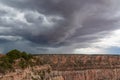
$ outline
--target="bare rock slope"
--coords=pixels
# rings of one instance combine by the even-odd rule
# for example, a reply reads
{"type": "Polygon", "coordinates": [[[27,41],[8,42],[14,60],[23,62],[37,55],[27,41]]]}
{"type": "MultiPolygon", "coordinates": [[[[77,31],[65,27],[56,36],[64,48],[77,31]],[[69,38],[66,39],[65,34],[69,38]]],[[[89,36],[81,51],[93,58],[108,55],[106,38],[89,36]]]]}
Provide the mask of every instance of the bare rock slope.
{"type": "Polygon", "coordinates": [[[21,69],[16,69],[16,71],[5,74],[0,76],[0,80],[38,80],[49,79],[50,78],[49,74],[50,72],[48,71],[52,68],[48,65],[43,65],[45,66],[39,66],[29,67],[23,70],[21,69]]]}

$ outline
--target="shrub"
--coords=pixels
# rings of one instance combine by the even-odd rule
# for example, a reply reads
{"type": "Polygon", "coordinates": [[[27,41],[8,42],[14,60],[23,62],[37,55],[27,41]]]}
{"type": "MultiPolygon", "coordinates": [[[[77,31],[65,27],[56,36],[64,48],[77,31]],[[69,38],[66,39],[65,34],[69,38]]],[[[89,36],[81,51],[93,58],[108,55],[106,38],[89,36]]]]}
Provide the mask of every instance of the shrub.
{"type": "Polygon", "coordinates": [[[15,49],[10,51],[6,54],[8,56],[6,57],[10,57],[9,58],[14,60],[20,58],[21,56],[21,52],[19,50],[15,49]]]}

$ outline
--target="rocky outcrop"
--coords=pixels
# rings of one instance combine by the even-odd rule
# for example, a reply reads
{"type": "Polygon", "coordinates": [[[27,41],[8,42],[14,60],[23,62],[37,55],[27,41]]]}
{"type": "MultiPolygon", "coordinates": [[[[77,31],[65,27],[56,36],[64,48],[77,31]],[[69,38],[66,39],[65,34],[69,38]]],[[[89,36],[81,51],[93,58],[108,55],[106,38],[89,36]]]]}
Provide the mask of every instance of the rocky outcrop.
{"type": "Polygon", "coordinates": [[[51,79],[52,80],[120,80],[120,74],[119,76],[120,72],[120,69],[91,69],[89,70],[75,71],[56,71],[52,72],[51,79]],[[55,79],[56,78],[58,79],[55,79]]]}
{"type": "Polygon", "coordinates": [[[15,72],[11,72],[4,75],[2,73],[0,76],[0,80],[45,80],[51,78],[49,76],[51,68],[49,65],[45,65],[43,66],[39,66],[29,67],[23,70],[21,69],[16,69],[16,71],[15,72]]]}

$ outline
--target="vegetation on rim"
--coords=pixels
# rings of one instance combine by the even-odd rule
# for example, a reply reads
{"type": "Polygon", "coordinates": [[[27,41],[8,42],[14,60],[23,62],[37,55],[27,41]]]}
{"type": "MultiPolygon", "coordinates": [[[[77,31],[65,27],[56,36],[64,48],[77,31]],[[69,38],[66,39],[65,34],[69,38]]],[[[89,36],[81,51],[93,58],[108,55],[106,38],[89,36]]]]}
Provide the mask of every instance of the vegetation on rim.
{"type": "Polygon", "coordinates": [[[13,50],[12,50],[7,53],[5,54],[7,55],[5,55],[0,58],[0,72],[2,73],[11,72],[9,71],[14,71],[15,67],[18,67],[23,69],[29,66],[32,66],[33,61],[32,63],[33,56],[32,55],[25,52],[22,52],[16,49],[15,49],[13,50]]]}

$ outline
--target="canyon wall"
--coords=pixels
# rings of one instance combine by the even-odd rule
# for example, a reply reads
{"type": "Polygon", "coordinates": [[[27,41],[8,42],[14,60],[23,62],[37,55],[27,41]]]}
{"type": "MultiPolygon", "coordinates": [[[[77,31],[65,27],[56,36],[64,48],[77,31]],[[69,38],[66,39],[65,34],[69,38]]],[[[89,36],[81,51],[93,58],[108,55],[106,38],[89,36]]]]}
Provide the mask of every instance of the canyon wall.
{"type": "Polygon", "coordinates": [[[79,55],[75,54],[67,55],[68,54],[64,55],[58,55],[56,54],[52,55],[44,55],[36,56],[42,59],[42,60],[46,60],[43,62],[49,62],[47,63],[51,65],[53,70],[51,74],[50,73],[51,79],[52,80],[120,80],[120,56],[116,55],[79,55]]]}
{"type": "Polygon", "coordinates": [[[36,64],[49,64],[47,65],[36,66],[25,68],[27,69],[16,69],[16,71],[5,74],[0,74],[0,80],[120,80],[120,56],[114,55],[38,55],[40,56],[36,55],[38,56],[34,56],[39,59],[36,64]]]}
{"type": "Polygon", "coordinates": [[[120,69],[93,69],[78,71],[53,71],[49,74],[46,70],[45,73],[45,74],[43,78],[42,79],[39,73],[43,70],[41,70],[33,71],[29,69],[25,69],[27,70],[11,73],[7,74],[3,76],[0,76],[0,80],[120,80],[120,75],[119,77],[120,71],[120,69]]]}
{"type": "Polygon", "coordinates": [[[52,75],[51,76],[51,80],[120,80],[120,69],[92,69],[88,70],[76,71],[53,71],[52,75]],[[56,78],[58,79],[55,79],[56,78]]]}
{"type": "Polygon", "coordinates": [[[40,55],[36,57],[40,59],[39,60],[38,62],[41,62],[42,60],[42,63],[50,64],[53,70],[62,71],[76,71],[80,70],[93,69],[109,69],[120,68],[120,56],[118,55],[86,55],[72,54],[66,55],[68,54],[62,54],[60,55],[56,54],[53,54],[49,55],[40,55]]]}

